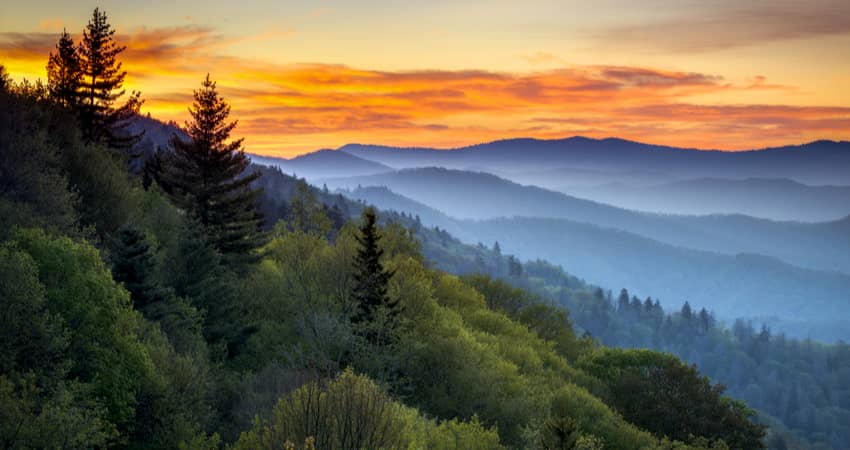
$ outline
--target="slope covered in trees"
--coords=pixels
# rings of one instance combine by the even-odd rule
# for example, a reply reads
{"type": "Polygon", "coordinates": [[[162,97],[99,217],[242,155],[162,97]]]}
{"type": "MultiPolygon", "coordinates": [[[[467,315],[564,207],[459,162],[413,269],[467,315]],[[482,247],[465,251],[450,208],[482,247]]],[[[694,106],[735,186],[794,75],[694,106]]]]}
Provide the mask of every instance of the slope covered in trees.
{"type": "MultiPolygon", "coordinates": [[[[581,367],[603,350],[576,336],[566,313],[544,303],[522,303],[522,293],[484,287],[485,280],[463,279],[430,266],[411,230],[397,222],[378,225],[366,210],[365,223],[328,218],[317,198],[333,198],[296,182],[293,197],[275,203],[285,220],[266,225],[271,235],[261,247],[242,250],[253,257],[232,259],[217,227],[199,219],[198,205],[130,171],[120,142],[87,138],[69,110],[55,102],[39,84],[11,84],[0,69],[0,174],[0,209],[6,211],[0,231],[0,296],[2,303],[0,353],[0,440],[5,448],[81,447],[158,448],[357,448],[362,447],[479,448],[762,448],[763,431],[743,404],[726,409],[738,426],[717,427],[729,417],[668,415],[682,435],[623,413],[612,382],[581,367]],[[386,326],[371,305],[367,315],[356,314],[364,303],[390,309],[393,326],[386,326]],[[376,325],[384,337],[373,338],[376,325]]],[[[248,174],[237,144],[211,145],[204,132],[227,139],[226,121],[190,122],[187,143],[174,143],[175,155],[191,146],[210,159],[230,157],[234,164],[220,167],[218,188],[262,183],[248,174]]],[[[243,194],[215,201],[218,216],[252,224],[267,201],[243,194]]],[[[703,392],[711,383],[688,372],[675,379],[690,392],[703,392]]],[[[730,404],[725,397],[695,396],[683,399],[711,410],[730,404]]],[[[205,167],[164,158],[158,170],[179,165],[190,179],[205,167]]],[[[224,225],[240,239],[251,239],[255,229],[224,225]]],[[[208,111],[217,119],[227,116],[218,99],[208,111]]]]}
{"type": "MultiPolygon", "coordinates": [[[[666,307],[678,307],[685,300],[711,309],[724,319],[731,320],[742,317],[765,321],[789,334],[832,342],[848,338],[845,316],[850,309],[844,294],[850,287],[850,276],[834,272],[806,270],[771,258],[753,254],[727,255],[678,247],[620,230],[562,219],[519,217],[476,221],[455,219],[386,189],[366,187],[340,193],[380,206],[418,215],[426,226],[437,226],[470,243],[500,241],[506,251],[524,259],[541,258],[570,269],[573,274],[610,288],[628,287],[637,294],[659,298],[666,307]]],[[[823,235],[844,236],[846,221],[816,225],[823,235]]],[[[729,227],[736,217],[703,218],[706,224],[717,223],[716,228],[729,227]]],[[[793,245],[801,245],[788,230],[786,239],[793,245]]],[[[747,218],[740,218],[739,228],[749,228],[747,218]]]]}
{"type": "MultiPolygon", "coordinates": [[[[649,307],[629,294],[626,308],[618,309],[618,301],[605,292],[563,272],[560,268],[539,260],[520,262],[516,257],[495,251],[492,244],[471,246],[462,243],[442,228],[426,227],[417,217],[404,214],[383,212],[384,223],[395,222],[409,228],[421,243],[421,250],[426,262],[444,271],[470,276],[464,279],[485,295],[489,307],[520,314],[511,316],[563,349],[571,347],[559,344],[565,336],[574,336],[572,329],[562,335],[555,324],[565,321],[567,310],[578,335],[587,333],[605,345],[629,348],[651,348],[673,353],[698,366],[701,372],[728,387],[727,393],[758,408],[763,421],[771,424],[772,431],[768,441],[772,448],[841,448],[848,409],[844,401],[846,371],[849,363],[846,344],[827,345],[787,338],[780,333],[769,333],[767,341],[763,334],[760,342],[770,342],[769,358],[758,352],[763,344],[755,345],[761,322],[756,322],[756,331],[742,321],[734,333],[696,303],[689,320],[685,322],[677,308],[662,308],[654,298],[649,307]],[[794,393],[800,406],[793,416],[807,419],[788,419],[789,385],[801,386],[794,393]],[[480,281],[472,275],[478,273],[501,279],[525,291],[480,281]],[[529,302],[543,302],[531,308],[523,307],[529,302]],[[775,377],[777,373],[785,374],[780,380],[775,377]]],[[[295,196],[303,182],[274,170],[265,169],[262,181],[267,193],[285,202],[295,196]]],[[[364,205],[312,188],[312,211],[342,211],[352,216],[358,216],[364,205]]],[[[394,197],[390,191],[374,189],[384,195],[394,197]]],[[[510,245],[510,241],[503,241],[501,247],[510,245]]],[[[434,212],[424,208],[423,215],[434,212]]]]}

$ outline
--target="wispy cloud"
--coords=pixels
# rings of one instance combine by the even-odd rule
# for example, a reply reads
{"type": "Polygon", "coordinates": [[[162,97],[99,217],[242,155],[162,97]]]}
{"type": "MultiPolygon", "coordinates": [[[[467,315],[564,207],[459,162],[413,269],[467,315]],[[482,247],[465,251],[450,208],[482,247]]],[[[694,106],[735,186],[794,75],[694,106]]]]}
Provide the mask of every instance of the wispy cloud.
{"type": "Polygon", "coordinates": [[[673,12],[660,19],[624,24],[593,32],[599,40],[621,46],[640,46],[646,48],[656,48],[661,51],[694,52],[710,51],[777,41],[845,34],[850,33],[850,2],[843,0],[760,0],[754,1],[721,0],[705,2],[673,2],[664,6],[673,12]]]}

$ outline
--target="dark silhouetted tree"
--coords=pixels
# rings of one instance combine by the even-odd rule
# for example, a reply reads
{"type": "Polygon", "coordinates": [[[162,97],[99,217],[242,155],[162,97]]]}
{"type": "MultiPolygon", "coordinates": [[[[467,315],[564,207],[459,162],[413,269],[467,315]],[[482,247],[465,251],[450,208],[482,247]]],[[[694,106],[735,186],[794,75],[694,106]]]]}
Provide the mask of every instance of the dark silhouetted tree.
{"type": "Polygon", "coordinates": [[[353,320],[358,323],[373,322],[380,316],[379,312],[384,312],[389,319],[394,318],[399,312],[398,301],[391,300],[388,295],[388,283],[394,273],[386,270],[381,261],[383,250],[379,248],[378,243],[381,238],[376,225],[376,214],[373,208],[365,208],[362,215],[362,223],[359,234],[356,238],[360,246],[355,259],[355,280],[356,284],[352,296],[358,308],[353,320]]]}
{"type": "Polygon", "coordinates": [[[78,104],[79,92],[82,81],[82,71],[80,58],[73,39],[64,29],[62,34],[56,46],[56,53],[50,52],[47,68],[48,96],[56,103],[72,110],[76,108],[78,104]]]}
{"type": "Polygon", "coordinates": [[[11,85],[11,81],[9,77],[8,73],[5,67],[0,63],[0,91],[8,91],[11,85]]]}
{"type": "Polygon", "coordinates": [[[230,107],[216,91],[216,85],[207,75],[200,89],[194,92],[194,102],[190,110],[192,120],[186,123],[185,131],[189,137],[188,142],[175,135],[170,142],[174,152],[166,154],[156,175],[157,181],[175,204],[200,223],[209,241],[221,254],[226,265],[238,271],[259,258],[255,250],[264,243],[265,237],[261,230],[262,218],[258,211],[258,200],[261,190],[252,188],[251,183],[261,176],[259,172],[244,174],[250,163],[241,147],[242,139],[228,141],[236,122],[228,122],[230,107]]]}
{"type": "Polygon", "coordinates": [[[127,48],[117,44],[113,37],[115,32],[108,23],[106,14],[96,8],[83,33],[83,38],[78,48],[82,78],[78,92],[79,106],[79,116],[83,139],[87,142],[101,143],[115,149],[128,149],[139,141],[141,134],[132,134],[127,130],[130,120],[137,114],[142,103],[139,92],[133,92],[122,105],[116,107],[116,103],[125,93],[122,87],[127,72],[122,70],[122,63],[117,60],[118,55],[127,48]]]}

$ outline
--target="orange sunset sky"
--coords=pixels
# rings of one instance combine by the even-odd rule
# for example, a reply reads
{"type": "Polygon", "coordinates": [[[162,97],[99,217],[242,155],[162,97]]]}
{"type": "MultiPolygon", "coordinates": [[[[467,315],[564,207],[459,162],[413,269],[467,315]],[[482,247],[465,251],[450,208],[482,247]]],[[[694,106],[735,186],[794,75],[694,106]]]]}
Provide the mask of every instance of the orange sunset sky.
{"type": "Polygon", "coordinates": [[[192,93],[208,71],[233,107],[232,115],[240,121],[235,135],[246,137],[246,151],[288,157],[326,147],[335,148],[350,142],[451,147],[510,137],[560,138],[573,135],[612,136],[660,144],[734,150],[804,142],[819,139],[850,140],[850,0],[785,1],[680,0],[622,1],[470,1],[466,0],[293,2],[287,1],[105,1],[99,2],[11,1],[0,4],[0,61],[16,80],[44,78],[47,56],[64,26],[77,39],[96,5],[106,11],[126,51],[121,58],[128,73],[126,88],[142,91],[144,111],[161,120],[185,120],[192,93]]]}

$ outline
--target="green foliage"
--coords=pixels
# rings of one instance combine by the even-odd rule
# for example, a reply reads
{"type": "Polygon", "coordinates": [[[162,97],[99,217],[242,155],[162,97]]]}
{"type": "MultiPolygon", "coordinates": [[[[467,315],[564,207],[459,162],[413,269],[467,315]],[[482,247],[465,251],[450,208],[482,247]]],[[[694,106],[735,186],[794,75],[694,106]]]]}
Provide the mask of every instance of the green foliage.
{"type": "MultiPolygon", "coordinates": [[[[246,305],[239,296],[239,285],[237,277],[223,265],[221,255],[209,241],[200,224],[190,222],[186,224],[178,237],[178,242],[164,264],[169,267],[166,282],[180,298],[185,298],[195,308],[203,313],[203,333],[205,338],[216,347],[216,354],[224,358],[233,358],[241,352],[248,336],[254,331],[245,319],[248,315],[246,305]]],[[[193,323],[198,316],[185,307],[180,316],[189,323],[193,323]]]]}
{"type": "Polygon", "coordinates": [[[589,450],[602,449],[603,445],[600,439],[592,435],[583,434],[573,419],[567,418],[559,417],[557,418],[551,418],[545,421],[540,434],[540,438],[539,447],[546,450],[562,450],[585,449],[589,450]]]}
{"type": "Polygon", "coordinates": [[[167,294],[162,287],[157,285],[155,260],[152,248],[143,232],[137,228],[128,225],[121,228],[114,239],[111,252],[111,257],[113,261],[113,276],[116,281],[123,284],[130,293],[135,308],[141,310],[164,300],[167,294]]]}
{"type": "Polygon", "coordinates": [[[488,308],[502,311],[514,319],[526,325],[540,337],[555,343],[559,353],[571,361],[575,360],[580,354],[588,350],[589,342],[577,340],[573,330],[568,311],[542,299],[526,290],[516,288],[501,280],[496,280],[484,275],[470,275],[463,278],[465,282],[473,287],[485,296],[488,308]]]}
{"type": "Polygon", "coordinates": [[[294,231],[299,231],[316,234],[322,236],[327,236],[330,232],[332,225],[330,220],[323,210],[323,205],[317,199],[314,190],[303,180],[298,180],[295,189],[295,193],[290,202],[289,211],[289,227],[294,231]]]}
{"type": "Polygon", "coordinates": [[[791,448],[807,448],[817,445],[838,448],[850,437],[850,414],[843,399],[849,398],[845,380],[850,372],[850,347],[843,343],[828,345],[771,334],[769,329],[754,329],[752,324],[737,320],[730,329],[717,322],[709,312],[692,312],[690,321],[680,312],[669,314],[655,301],[650,308],[645,301],[639,308],[632,302],[621,308],[615,307],[601,290],[581,289],[559,289],[555,296],[569,309],[575,322],[605,345],[615,347],[651,348],[674,354],[689,362],[697,364],[701,373],[727,387],[726,394],[733,398],[742,400],[758,411],[758,422],[769,424],[772,431],[770,438],[791,448]]]}
{"type": "Polygon", "coordinates": [[[0,444],[3,448],[16,449],[59,448],[82,448],[105,447],[117,437],[114,427],[103,418],[106,414],[102,407],[92,400],[84,386],[78,383],[60,384],[49,390],[41,388],[33,375],[15,376],[11,379],[5,375],[0,375],[0,444]]]}
{"type": "Polygon", "coordinates": [[[129,292],[135,309],[143,313],[147,319],[158,322],[174,347],[180,352],[205,353],[205,344],[201,335],[203,320],[202,314],[186,300],[177,296],[172,288],[165,285],[160,278],[161,270],[153,248],[145,234],[138,229],[130,226],[124,226],[118,233],[111,246],[112,271],[115,281],[122,283],[129,292]]]}
{"type": "Polygon", "coordinates": [[[96,250],[89,245],[74,242],[69,239],[49,237],[36,229],[15,232],[13,241],[0,245],[0,296],[3,300],[2,332],[7,334],[0,345],[0,394],[4,408],[0,439],[13,448],[93,447],[120,444],[134,448],[175,447],[178,442],[192,438],[209,416],[206,353],[177,354],[157,325],[145,321],[132,310],[127,292],[114,282],[96,250]]]}
{"type": "Polygon", "coordinates": [[[138,220],[138,214],[141,208],[141,189],[133,183],[125,169],[121,157],[98,146],[81,144],[78,140],[71,140],[63,152],[64,163],[71,188],[80,196],[80,221],[83,226],[91,227],[103,241],[107,241],[125,224],[138,220]]]}
{"type": "Polygon", "coordinates": [[[96,250],[90,246],[76,243],[66,238],[50,238],[37,231],[21,231],[16,236],[16,242],[33,257],[38,267],[40,281],[45,287],[49,310],[74,326],[69,331],[68,355],[73,362],[69,375],[94,384],[94,394],[103,399],[111,421],[121,427],[131,427],[136,392],[140,384],[140,373],[143,377],[151,370],[150,361],[136,335],[137,319],[130,306],[128,294],[113,281],[96,250]]]}
{"type": "Polygon", "coordinates": [[[131,435],[131,446],[135,448],[177,448],[181,443],[196,442],[204,437],[201,426],[211,422],[213,414],[211,399],[212,383],[211,366],[207,361],[207,354],[203,352],[178,352],[155,323],[142,321],[139,328],[139,337],[149,355],[154,371],[145,379],[137,397],[133,431],[131,435]]]}
{"type": "Polygon", "coordinates": [[[438,424],[423,418],[415,411],[392,400],[377,384],[365,377],[347,370],[328,383],[309,382],[280,400],[267,423],[258,421],[252,431],[243,433],[236,445],[235,449],[272,449],[303,442],[306,448],[326,449],[419,448],[451,449],[500,448],[496,433],[483,427],[476,421],[469,423],[451,421],[438,424]]]}
{"type": "Polygon", "coordinates": [[[722,440],[733,449],[752,449],[763,448],[764,428],[751,422],[754,412],[741,403],[722,396],[723,386],[712,385],[706,377],[700,376],[694,367],[686,365],[674,356],[645,350],[627,350],[601,349],[582,359],[580,367],[606,382],[610,391],[609,401],[624,418],[660,437],[664,436],[681,441],[688,441],[697,436],[713,440],[722,440]]]}
{"type": "Polygon", "coordinates": [[[78,215],[76,209],[79,204],[79,197],[69,189],[69,181],[63,165],[62,150],[66,143],[65,134],[74,135],[74,130],[63,125],[63,115],[34,98],[19,92],[12,92],[0,89],[0,237],[5,237],[14,225],[29,227],[37,226],[54,231],[73,235],[77,233],[78,215]]]}

